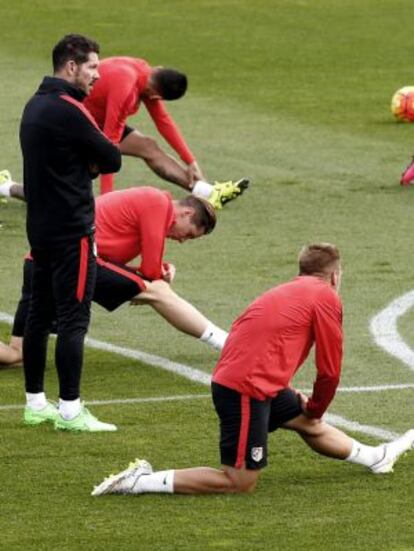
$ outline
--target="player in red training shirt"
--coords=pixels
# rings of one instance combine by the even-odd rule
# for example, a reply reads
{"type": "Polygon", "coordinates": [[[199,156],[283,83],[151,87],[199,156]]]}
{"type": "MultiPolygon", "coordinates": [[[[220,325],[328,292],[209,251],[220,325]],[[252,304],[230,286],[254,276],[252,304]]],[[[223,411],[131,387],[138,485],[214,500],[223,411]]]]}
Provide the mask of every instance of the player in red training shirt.
{"type": "Polygon", "coordinates": [[[153,472],[151,466],[145,460],[137,460],[126,470],[111,476],[94,489],[91,495],[114,494],[138,494],[150,492],[181,493],[189,494],[250,492],[254,490],[261,469],[266,466],[268,433],[283,428],[296,431],[313,450],[322,455],[364,465],[377,474],[390,472],[396,460],[414,444],[414,429],[392,442],[374,447],[364,445],[323,421],[322,417],[334,396],[340,377],[343,341],[342,330],[342,308],[338,293],[341,276],[339,252],[334,245],[323,243],[304,247],[299,256],[299,276],[287,283],[277,286],[256,299],[233,324],[212,379],[213,402],[220,420],[220,437],[221,469],[203,467],[153,472]],[[316,378],[310,399],[290,387],[293,376],[306,359],[314,343],[315,349],[316,378]]]}
{"type": "MultiPolygon", "coordinates": [[[[164,100],[177,100],[185,94],[187,87],[187,76],[177,70],[161,67],[151,67],[145,60],[128,57],[111,57],[101,61],[99,68],[100,78],[94,86],[91,93],[84,103],[108,138],[120,146],[121,154],[142,158],[152,170],[162,178],[191,191],[195,194],[209,199],[216,209],[241,194],[248,184],[246,178],[236,182],[217,183],[213,185],[206,182],[195,157],[187,145],[175,123],[165,108],[164,100]],[[128,117],[135,114],[139,109],[142,101],[161,135],[181,158],[186,167],[162,150],[153,138],[146,136],[126,125],[128,117]]],[[[101,193],[105,193],[113,190],[113,175],[101,175],[101,193]]]]}
{"type": "MultiPolygon", "coordinates": [[[[228,333],[216,326],[191,304],[175,293],[170,286],[175,274],[175,267],[171,264],[163,262],[165,239],[172,239],[180,242],[201,237],[212,232],[216,223],[215,209],[207,201],[190,195],[180,200],[173,200],[169,193],[150,187],[137,187],[106,194],[96,200],[96,242],[98,250],[96,283],[92,300],[110,312],[131,301],[133,305],[149,305],[175,328],[206,343],[216,349],[222,349],[228,333]],[[133,267],[126,264],[139,256],[141,261],[139,267],[133,267]]],[[[22,295],[15,316],[10,344],[0,343],[0,364],[13,364],[22,360],[22,341],[31,293],[32,261],[29,255],[25,260],[24,266],[22,295]]]]}

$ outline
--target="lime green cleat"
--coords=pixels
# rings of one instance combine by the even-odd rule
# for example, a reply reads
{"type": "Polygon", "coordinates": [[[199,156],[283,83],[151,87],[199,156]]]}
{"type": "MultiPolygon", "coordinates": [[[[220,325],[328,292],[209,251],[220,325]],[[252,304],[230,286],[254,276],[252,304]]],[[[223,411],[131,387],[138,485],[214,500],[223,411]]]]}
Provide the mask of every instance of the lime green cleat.
{"type": "Polygon", "coordinates": [[[10,190],[12,183],[11,175],[9,171],[7,170],[3,170],[1,171],[0,172],[0,197],[2,197],[1,202],[3,203],[7,203],[7,199],[4,199],[10,197],[10,190]]]}
{"type": "Polygon", "coordinates": [[[59,417],[59,411],[56,405],[48,401],[46,406],[40,410],[36,410],[28,406],[25,407],[24,412],[23,419],[25,424],[30,425],[37,425],[41,424],[45,422],[55,422],[59,417]]]}
{"type": "Polygon", "coordinates": [[[0,171],[0,184],[2,184],[11,181],[11,175],[9,171],[7,170],[4,170],[0,171]]]}
{"type": "Polygon", "coordinates": [[[213,206],[216,210],[220,210],[226,203],[231,201],[235,199],[240,196],[249,185],[249,181],[246,177],[236,182],[231,181],[225,182],[215,182],[213,186],[213,190],[208,200],[213,206]]]}
{"type": "Polygon", "coordinates": [[[101,422],[94,416],[90,412],[83,404],[80,413],[74,418],[70,420],[65,420],[60,414],[55,421],[55,429],[61,430],[91,432],[110,432],[118,430],[115,425],[101,422]]]}

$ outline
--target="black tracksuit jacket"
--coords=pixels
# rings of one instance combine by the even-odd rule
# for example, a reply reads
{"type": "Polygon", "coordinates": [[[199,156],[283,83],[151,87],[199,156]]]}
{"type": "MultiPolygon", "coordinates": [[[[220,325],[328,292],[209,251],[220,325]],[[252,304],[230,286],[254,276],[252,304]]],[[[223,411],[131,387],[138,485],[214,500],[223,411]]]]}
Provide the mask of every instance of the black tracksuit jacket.
{"type": "Polygon", "coordinates": [[[38,90],[25,107],[22,118],[20,130],[20,140],[24,163],[24,191],[27,204],[27,232],[30,245],[33,249],[54,248],[94,232],[94,199],[92,190],[91,167],[96,165],[100,173],[115,173],[121,168],[121,155],[118,148],[99,130],[93,118],[81,103],[86,94],[63,79],[51,77],[45,77],[38,90]]]}

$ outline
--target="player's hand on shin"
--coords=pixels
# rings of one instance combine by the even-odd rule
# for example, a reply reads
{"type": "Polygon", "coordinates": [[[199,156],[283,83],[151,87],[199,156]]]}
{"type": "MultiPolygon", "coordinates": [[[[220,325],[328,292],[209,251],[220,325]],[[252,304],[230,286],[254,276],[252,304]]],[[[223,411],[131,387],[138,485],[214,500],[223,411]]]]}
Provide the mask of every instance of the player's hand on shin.
{"type": "Polygon", "coordinates": [[[307,414],[307,406],[309,399],[305,394],[299,391],[296,391],[298,397],[299,397],[303,413],[305,416],[309,416],[307,414]]]}
{"type": "Polygon", "coordinates": [[[162,279],[168,283],[172,282],[175,276],[176,271],[176,267],[173,264],[169,263],[163,263],[162,279]]]}
{"type": "Polygon", "coordinates": [[[187,172],[190,184],[194,184],[195,183],[199,180],[205,180],[204,176],[197,162],[193,161],[194,162],[189,165],[188,164],[187,172]]]}

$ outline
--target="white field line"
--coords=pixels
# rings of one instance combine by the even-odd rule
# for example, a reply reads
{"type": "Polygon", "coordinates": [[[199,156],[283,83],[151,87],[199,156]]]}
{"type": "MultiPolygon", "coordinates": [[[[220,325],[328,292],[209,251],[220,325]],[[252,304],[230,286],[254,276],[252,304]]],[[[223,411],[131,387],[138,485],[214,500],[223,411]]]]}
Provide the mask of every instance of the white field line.
{"type": "Polygon", "coordinates": [[[363,425],[357,422],[349,420],[340,416],[333,414],[325,414],[324,419],[330,424],[344,429],[348,431],[360,433],[378,438],[381,440],[389,441],[394,439],[400,436],[400,434],[395,432],[389,431],[380,427],[378,427],[367,425],[363,425]]]}
{"type": "MultiPolygon", "coordinates": [[[[90,347],[96,349],[118,354],[125,357],[144,362],[149,365],[154,366],[179,375],[192,381],[206,385],[210,385],[211,379],[210,375],[200,370],[181,364],[171,361],[165,358],[146,353],[138,350],[122,347],[94,339],[86,338],[86,344],[90,347]]],[[[329,413],[325,418],[332,424],[369,435],[388,440],[395,437],[396,433],[390,432],[378,427],[363,425],[329,413]]],[[[143,400],[150,401],[157,401],[151,398],[149,399],[128,399],[120,401],[100,401],[99,404],[118,403],[138,403],[143,400]]],[[[0,312],[0,320],[8,323],[12,323],[13,319],[10,315],[0,312]]],[[[367,387],[352,387],[354,392],[373,391],[378,387],[370,387],[366,390],[367,387]]],[[[19,408],[23,406],[12,405],[8,406],[0,406],[0,410],[19,408]]],[[[385,390],[389,388],[383,385],[378,389],[385,390]]],[[[407,385],[398,385],[398,388],[407,388],[407,385]]],[[[342,391],[352,391],[348,389],[339,389],[342,391]]],[[[395,388],[395,385],[390,385],[391,388],[395,388]]],[[[180,399],[178,396],[173,399],[180,399]]]]}
{"type": "Polygon", "coordinates": [[[397,327],[398,318],[408,312],[414,306],[414,291],[410,291],[394,300],[384,309],[371,319],[370,325],[370,329],[376,344],[381,348],[391,355],[397,358],[413,371],[414,369],[414,351],[402,340],[397,327]]]}

